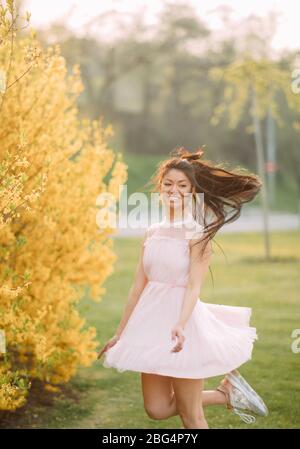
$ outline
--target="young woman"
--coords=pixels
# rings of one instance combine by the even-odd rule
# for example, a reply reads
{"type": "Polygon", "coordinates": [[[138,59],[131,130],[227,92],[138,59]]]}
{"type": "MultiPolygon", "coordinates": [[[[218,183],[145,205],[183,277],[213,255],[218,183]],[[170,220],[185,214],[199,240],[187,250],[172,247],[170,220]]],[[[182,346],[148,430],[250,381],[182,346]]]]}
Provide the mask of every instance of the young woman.
{"type": "Polygon", "coordinates": [[[255,328],[249,325],[252,308],[204,303],[199,296],[210,263],[212,252],[211,239],[223,225],[238,218],[243,203],[251,201],[259,191],[261,183],[256,175],[226,170],[208,161],[202,161],[203,149],[191,153],[182,147],[175,150],[169,159],[161,163],[154,177],[154,189],[160,193],[164,208],[163,220],[148,227],[143,240],[138,265],[123,316],[115,334],[105,345],[98,355],[105,354],[104,367],[114,367],[120,372],[129,370],[141,372],[141,380],[145,410],[150,418],[163,419],[179,414],[185,428],[208,428],[203,409],[207,405],[224,404],[247,422],[254,422],[256,418],[244,412],[248,410],[265,417],[269,412],[263,401],[236,369],[251,358],[254,340],[258,339],[255,328]],[[226,373],[216,390],[203,391],[204,379],[226,373]]]}

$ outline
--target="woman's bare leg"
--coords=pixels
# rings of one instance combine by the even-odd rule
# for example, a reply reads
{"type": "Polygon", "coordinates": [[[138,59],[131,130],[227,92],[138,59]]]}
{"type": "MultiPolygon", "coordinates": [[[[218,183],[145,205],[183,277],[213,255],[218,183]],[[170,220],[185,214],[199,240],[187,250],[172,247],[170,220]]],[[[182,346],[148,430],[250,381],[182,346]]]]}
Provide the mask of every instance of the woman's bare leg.
{"type": "MultiPolygon", "coordinates": [[[[153,419],[166,419],[170,417],[178,415],[179,413],[176,397],[174,391],[172,382],[174,378],[167,376],[156,375],[156,374],[141,373],[142,390],[144,399],[144,405],[147,415],[153,419]]],[[[226,404],[226,399],[224,393],[214,390],[208,390],[206,391],[202,391],[202,407],[209,405],[222,405],[226,404]]]]}
{"type": "Polygon", "coordinates": [[[200,379],[173,378],[173,385],[176,402],[179,415],[185,429],[209,429],[208,424],[205,418],[202,403],[202,395],[204,380],[200,379]]]}
{"type": "Polygon", "coordinates": [[[225,394],[217,390],[204,390],[202,393],[202,400],[203,406],[214,405],[225,405],[226,403],[226,399],[225,394]]]}
{"type": "MultiPolygon", "coordinates": [[[[221,392],[216,390],[204,390],[206,391],[202,391],[202,407],[205,407],[209,405],[225,405],[226,403],[226,399],[225,394],[221,392]]],[[[173,391],[172,397],[168,405],[165,405],[165,413],[164,411],[165,416],[169,417],[178,415],[179,413],[177,405],[175,393],[173,391]]]]}

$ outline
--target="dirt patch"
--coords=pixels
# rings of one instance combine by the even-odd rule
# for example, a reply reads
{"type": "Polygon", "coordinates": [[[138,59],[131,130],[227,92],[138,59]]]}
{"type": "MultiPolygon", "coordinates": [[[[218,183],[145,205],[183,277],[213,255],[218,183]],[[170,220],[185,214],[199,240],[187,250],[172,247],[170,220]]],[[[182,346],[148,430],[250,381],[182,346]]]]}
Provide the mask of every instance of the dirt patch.
{"type": "Polygon", "coordinates": [[[70,399],[75,402],[79,402],[81,397],[80,391],[69,384],[56,385],[62,390],[59,392],[50,392],[44,389],[45,384],[37,379],[33,379],[29,392],[26,404],[14,411],[0,411],[0,428],[14,429],[19,428],[43,428],[47,421],[47,416],[49,416],[49,409],[54,406],[56,399],[70,399]]]}

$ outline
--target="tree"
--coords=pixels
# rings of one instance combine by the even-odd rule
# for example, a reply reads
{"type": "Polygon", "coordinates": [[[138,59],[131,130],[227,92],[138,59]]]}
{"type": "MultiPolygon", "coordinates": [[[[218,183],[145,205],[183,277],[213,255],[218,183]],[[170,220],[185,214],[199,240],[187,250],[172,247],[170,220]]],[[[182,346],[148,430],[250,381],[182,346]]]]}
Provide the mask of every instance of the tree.
{"type": "Polygon", "coordinates": [[[268,226],[268,201],[265,176],[265,164],[264,151],[260,125],[260,121],[270,113],[278,125],[282,127],[284,123],[284,119],[278,103],[278,95],[283,95],[289,108],[293,111],[298,113],[298,118],[294,119],[293,126],[295,130],[299,129],[300,96],[294,95],[291,88],[290,72],[289,71],[266,59],[257,60],[244,58],[236,61],[228,65],[226,69],[215,68],[210,71],[210,76],[216,81],[222,82],[224,86],[224,98],[216,108],[212,121],[214,125],[218,124],[221,116],[227,112],[229,119],[229,127],[234,128],[239,121],[243,110],[248,107],[250,108],[253,125],[247,130],[254,131],[255,137],[255,142],[257,166],[258,171],[263,183],[261,192],[262,206],[264,222],[264,231],[265,253],[266,258],[270,259],[269,229],[268,226]]]}
{"type": "Polygon", "coordinates": [[[113,131],[111,126],[103,127],[102,120],[79,119],[77,99],[83,88],[77,64],[69,75],[58,45],[42,50],[34,32],[18,40],[14,2],[10,1],[7,8],[0,4],[2,46],[0,48],[0,66],[5,75],[0,101],[1,112],[0,129],[1,146],[0,157],[1,214],[0,253],[1,261],[0,326],[5,332],[7,352],[0,355],[0,409],[13,410],[24,404],[33,379],[39,379],[48,387],[68,381],[76,372],[79,366],[89,366],[97,357],[96,329],[87,325],[75,307],[88,284],[91,289],[91,298],[99,303],[105,290],[101,285],[112,272],[116,256],[112,247],[112,240],[107,240],[107,236],[112,230],[108,225],[97,232],[96,221],[97,210],[96,199],[103,192],[109,193],[118,201],[118,186],[126,181],[127,171],[120,152],[117,156],[108,145],[108,139],[113,131]]]}

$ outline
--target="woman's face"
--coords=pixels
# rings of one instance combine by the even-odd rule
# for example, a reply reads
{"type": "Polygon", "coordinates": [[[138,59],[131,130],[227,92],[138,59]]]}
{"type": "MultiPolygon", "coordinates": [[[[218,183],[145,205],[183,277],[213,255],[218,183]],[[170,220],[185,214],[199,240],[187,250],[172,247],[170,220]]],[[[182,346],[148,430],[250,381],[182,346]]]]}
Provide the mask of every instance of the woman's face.
{"type": "Polygon", "coordinates": [[[184,200],[188,202],[183,205],[188,204],[191,195],[192,189],[192,185],[189,179],[182,170],[174,169],[172,168],[165,174],[162,180],[161,189],[160,193],[163,201],[167,207],[171,208],[175,208],[179,207],[181,208],[184,200]]]}

